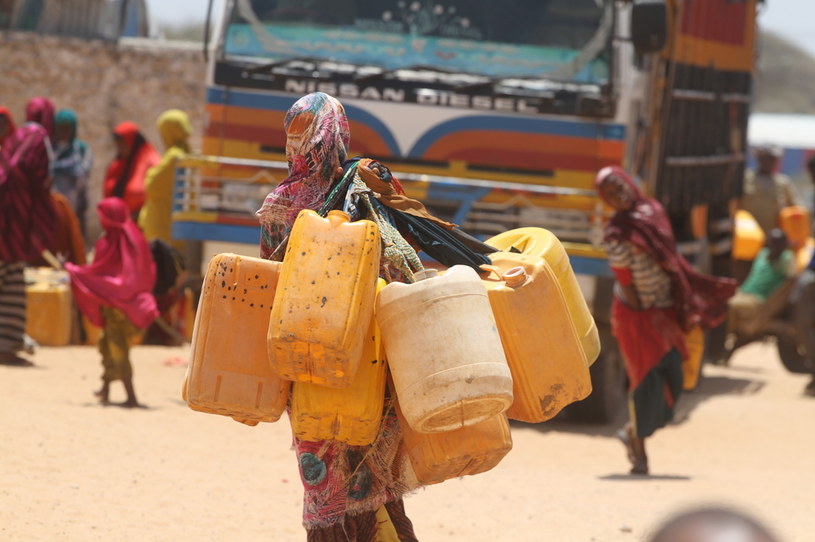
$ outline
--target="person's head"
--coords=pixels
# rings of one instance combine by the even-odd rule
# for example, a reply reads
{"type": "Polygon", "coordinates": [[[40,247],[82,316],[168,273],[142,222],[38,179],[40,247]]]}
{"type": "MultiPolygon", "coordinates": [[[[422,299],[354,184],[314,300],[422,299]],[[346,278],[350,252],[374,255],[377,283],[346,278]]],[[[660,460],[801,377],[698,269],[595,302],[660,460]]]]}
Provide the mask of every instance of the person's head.
{"type": "Polygon", "coordinates": [[[346,158],[350,139],[350,131],[343,105],[333,97],[321,92],[317,92],[302,97],[290,108],[285,117],[284,125],[287,136],[286,154],[291,176],[297,175],[308,176],[316,175],[325,182],[332,180],[346,158]]]}
{"type": "Polygon", "coordinates": [[[618,211],[627,211],[632,208],[641,195],[632,178],[619,166],[609,166],[600,170],[595,179],[595,186],[601,199],[608,205],[618,211]]]}
{"type": "Polygon", "coordinates": [[[5,107],[0,106],[0,143],[15,130],[15,126],[12,115],[9,110],[5,107]]]}
{"type": "Polygon", "coordinates": [[[138,127],[134,122],[126,121],[117,125],[113,132],[113,137],[117,151],[116,158],[124,160],[129,158],[140,140],[143,140],[138,127]]]}
{"type": "Polygon", "coordinates": [[[779,228],[774,228],[770,233],[767,239],[767,247],[770,252],[770,259],[776,259],[782,252],[788,248],[788,239],[784,232],[779,228]]]}
{"type": "Polygon", "coordinates": [[[648,538],[648,542],[779,542],[777,538],[764,526],[755,519],[745,514],[730,509],[717,507],[705,507],[680,513],[667,520],[652,536],[648,538]]]}
{"type": "Polygon", "coordinates": [[[171,109],[162,113],[157,120],[157,126],[163,142],[166,148],[177,146],[189,152],[189,145],[188,141],[192,131],[191,125],[188,115],[183,111],[176,109],[171,109]]]}
{"type": "Polygon", "coordinates": [[[782,153],[781,149],[779,147],[771,145],[764,145],[756,148],[754,154],[757,164],[757,171],[762,174],[768,175],[774,173],[778,166],[782,153]]]}
{"type": "Polygon", "coordinates": [[[50,138],[54,138],[54,115],[55,109],[53,104],[48,98],[42,97],[35,97],[30,99],[26,107],[26,122],[36,122],[45,128],[50,138]]]}
{"type": "Polygon", "coordinates": [[[76,137],[78,122],[78,118],[75,112],[70,109],[62,109],[56,113],[54,118],[55,122],[54,137],[57,143],[67,144],[72,142],[76,137]]]}
{"type": "Polygon", "coordinates": [[[122,227],[130,220],[130,211],[128,205],[123,199],[115,197],[108,197],[101,200],[97,206],[97,210],[101,225],[105,231],[122,227]]]}

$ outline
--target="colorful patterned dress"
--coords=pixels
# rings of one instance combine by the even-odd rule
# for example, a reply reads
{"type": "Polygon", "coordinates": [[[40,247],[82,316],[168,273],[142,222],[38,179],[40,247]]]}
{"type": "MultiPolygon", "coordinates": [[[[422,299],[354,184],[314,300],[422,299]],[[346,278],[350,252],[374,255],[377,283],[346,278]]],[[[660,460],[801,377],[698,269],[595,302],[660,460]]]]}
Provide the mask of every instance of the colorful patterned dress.
{"type": "MultiPolygon", "coordinates": [[[[401,431],[390,402],[387,398],[383,421],[374,443],[368,446],[353,446],[335,441],[308,442],[294,438],[294,445],[304,490],[303,525],[307,529],[309,542],[374,542],[381,533],[382,518],[391,523],[399,540],[407,542],[416,540],[411,523],[404,511],[402,495],[418,486],[402,442],[401,431]]],[[[350,137],[347,120],[342,105],[335,99],[323,93],[312,93],[298,100],[286,115],[285,124],[287,135],[286,151],[290,175],[268,196],[257,214],[262,225],[261,254],[265,259],[283,260],[283,247],[297,215],[303,209],[317,210],[323,205],[335,179],[345,160],[350,137]]],[[[393,280],[403,279],[404,275],[395,265],[402,267],[405,259],[412,259],[409,255],[399,258],[392,245],[382,250],[394,256],[383,258],[383,274],[393,280]]],[[[401,248],[412,250],[409,245],[398,243],[401,248]]]]}

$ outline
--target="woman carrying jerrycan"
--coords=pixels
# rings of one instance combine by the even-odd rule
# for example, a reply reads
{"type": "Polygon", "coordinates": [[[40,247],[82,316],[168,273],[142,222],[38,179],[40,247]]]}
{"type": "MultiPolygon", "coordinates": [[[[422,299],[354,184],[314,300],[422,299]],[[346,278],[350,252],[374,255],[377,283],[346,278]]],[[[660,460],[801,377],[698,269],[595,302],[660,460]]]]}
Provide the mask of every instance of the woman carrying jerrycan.
{"type": "MultiPolygon", "coordinates": [[[[294,446],[304,487],[303,523],[307,530],[309,542],[372,542],[382,539],[384,530],[393,534],[387,540],[408,542],[416,540],[412,525],[405,513],[402,495],[416,486],[415,477],[411,476],[398,422],[393,412],[389,411],[384,418],[374,443],[368,446],[354,446],[338,441],[309,442],[294,437],[294,446]]],[[[328,94],[314,93],[299,99],[287,113],[284,123],[287,135],[286,151],[290,174],[267,198],[257,214],[262,225],[261,253],[263,258],[282,261],[284,246],[299,212],[304,209],[317,210],[323,206],[331,188],[342,176],[350,138],[348,122],[342,105],[328,94]]],[[[383,255],[380,273],[390,280],[403,281],[405,272],[416,254],[401,238],[388,258],[383,255]]]]}

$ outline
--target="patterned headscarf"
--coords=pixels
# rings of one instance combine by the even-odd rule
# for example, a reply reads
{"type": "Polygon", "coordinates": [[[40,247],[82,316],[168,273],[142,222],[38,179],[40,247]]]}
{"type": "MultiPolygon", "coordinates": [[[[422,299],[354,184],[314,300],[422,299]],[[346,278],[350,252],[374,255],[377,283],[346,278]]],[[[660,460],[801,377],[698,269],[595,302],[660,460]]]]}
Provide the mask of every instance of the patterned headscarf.
{"type": "Polygon", "coordinates": [[[284,123],[287,136],[286,153],[290,175],[267,196],[261,209],[256,213],[262,225],[261,253],[263,257],[268,257],[287,236],[299,212],[304,209],[316,210],[322,205],[334,179],[335,172],[345,161],[350,140],[350,131],[344,109],[338,100],[322,92],[317,92],[302,97],[287,112],[284,123]]]}

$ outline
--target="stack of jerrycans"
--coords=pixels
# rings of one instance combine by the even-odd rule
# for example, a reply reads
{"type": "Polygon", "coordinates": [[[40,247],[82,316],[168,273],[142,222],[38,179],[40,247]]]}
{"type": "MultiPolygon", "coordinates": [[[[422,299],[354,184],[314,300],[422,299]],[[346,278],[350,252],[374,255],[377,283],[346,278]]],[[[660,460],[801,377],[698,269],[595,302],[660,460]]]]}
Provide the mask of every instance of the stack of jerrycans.
{"type": "Polygon", "coordinates": [[[540,228],[523,228],[506,232],[487,241],[492,246],[505,250],[491,254],[491,274],[484,279],[513,377],[515,401],[507,413],[509,418],[532,423],[549,420],[568,404],[586,398],[591,392],[589,366],[599,355],[600,345],[596,326],[579,288],[564,248],[552,233],[540,228]]]}
{"type": "Polygon", "coordinates": [[[291,419],[294,435],[303,440],[336,440],[355,445],[365,445],[373,442],[380,426],[384,401],[386,369],[378,330],[373,318],[373,307],[377,289],[385,285],[378,277],[381,254],[381,243],[376,223],[366,220],[350,222],[347,213],[332,210],[325,219],[309,209],[299,214],[291,232],[268,329],[268,359],[273,369],[284,378],[294,381],[291,402],[291,419]]]}
{"type": "Polygon", "coordinates": [[[465,266],[454,266],[441,276],[430,270],[419,273],[415,284],[390,284],[383,289],[377,300],[376,316],[382,331],[395,394],[398,399],[397,413],[408,455],[419,482],[423,484],[438,483],[451,478],[484,472],[496,466],[513,446],[505,410],[512,404],[512,380],[489,304],[486,290],[475,270],[465,266]]]}

